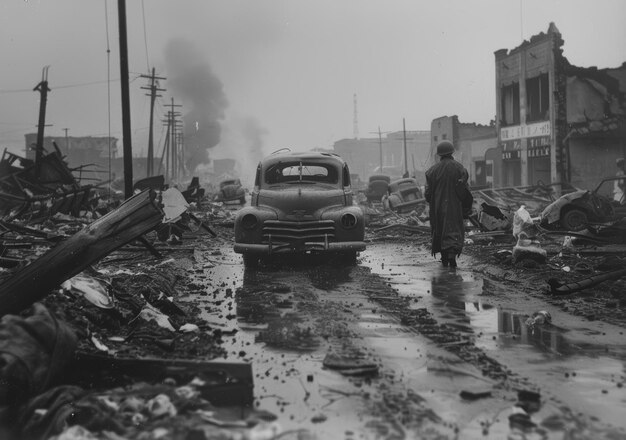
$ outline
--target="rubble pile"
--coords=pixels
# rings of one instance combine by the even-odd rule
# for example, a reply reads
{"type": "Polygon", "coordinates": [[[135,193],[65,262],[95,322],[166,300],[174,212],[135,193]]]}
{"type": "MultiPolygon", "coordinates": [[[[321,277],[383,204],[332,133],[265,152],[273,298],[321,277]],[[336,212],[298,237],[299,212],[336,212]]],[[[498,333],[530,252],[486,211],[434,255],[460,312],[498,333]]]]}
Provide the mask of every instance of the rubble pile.
{"type": "Polygon", "coordinates": [[[252,409],[252,374],[250,364],[219,361],[227,355],[221,345],[222,332],[207,325],[195,303],[178,299],[189,294],[205,294],[203,285],[191,282],[186,273],[194,264],[194,242],[200,234],[211,233],[218,243],[221,237],[208,225],[231,226],[233,214],[220,203],[209,202],[204,195],[191,190],[189,203],[183,196],[182,208],[172,214],[160,194],[147,188],[120,204],[114,199],[100,198],[98,203],[74,212],[46,211],[6,211],[0,221],[0,293],[2,300],[0,328],[0,395],[0,433],[3,438],[27,439],[68,438],[173,438],[270,438],[278,433],[274,415],[252,409]]]}

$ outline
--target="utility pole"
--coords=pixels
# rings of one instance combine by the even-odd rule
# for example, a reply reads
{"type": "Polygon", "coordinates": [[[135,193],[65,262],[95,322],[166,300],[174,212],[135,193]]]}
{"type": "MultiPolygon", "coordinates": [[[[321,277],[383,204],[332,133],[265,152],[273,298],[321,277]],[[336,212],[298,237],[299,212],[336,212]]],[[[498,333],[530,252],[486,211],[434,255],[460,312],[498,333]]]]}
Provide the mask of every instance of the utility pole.
{"type": "Polygon", "coordinates": [[[383,161],[382,142],[382,136],[380,128],[380,125],[378,128],[379,141],[379,145],[380,163],[380,174],[384,173],[383,172],[383,161]]]}
{"type": "Polygon", "coordinates": [[[39,177],[41,162],[43,154],[43,145],[45,122],[47,96],[47,92],[51,91],[48,87],[48,71],[50,66],[45,66],[42,71],[42,81],[32,90],[40,92],[40,105],[38,125],[37,140],[35,155],[36,173],[37,177],[39,177]]]}
{"type": "Polygon", "coordinates": [[[159,88],[158,80],[164,80],[167,78],[161,77],[155,77],[155,69],[153,66],[151,75],[141,75],[141,77],[150,79],[150,87],[141,87],[142,89],[151,90],[149,96],[151,97],[149,129],[148,147],[147,158],[147,177],[153,176],[154,171],[153,169],[154,163],[153,128],[154,106],[156,97],[162,97],[156,93],[159,91],[165,91],[165,89],[159,88]]]}
{"type": "Polygon", "coordinates": [[[122,112],[123,137],[124,170],[125,192],[125,197],[128,198],[132,196],[133,181],[131,127],[129,87],[128,53],[127,42],[126,13],[125,0],[118,0],[118,16],[120,56],[120,72],[121,90],[122,112]]]}
{"type": "Polygon", "coordinates": [[[174,104],[174,99],[172,96],[170,107],[171,122],[170,131],[171,139],[170,143],[171,151],[171,180],[178,180],[178,151],[176,139],[177,139],[177,122],[176,117],[181,115],[179,114],[181,113],[173,111],[175,107],[182,107],[182,105],[178,105],[174,104]]]}
{"type": "Polygon", "coordinates": [[[407,146],[406,132],[405,123],[405,118],[403,118],[403,138],[404,156],[405,172],[403,176],[405,178],[409,177],[408,167],[407,146]]]}
{"type": "Polygon", "coordinates": [[[62,129],[65,133],[66,146],[66,150],[69,160],[69,154],[70,150],[68,134],[69,128],[64,128],[62,129]]]}

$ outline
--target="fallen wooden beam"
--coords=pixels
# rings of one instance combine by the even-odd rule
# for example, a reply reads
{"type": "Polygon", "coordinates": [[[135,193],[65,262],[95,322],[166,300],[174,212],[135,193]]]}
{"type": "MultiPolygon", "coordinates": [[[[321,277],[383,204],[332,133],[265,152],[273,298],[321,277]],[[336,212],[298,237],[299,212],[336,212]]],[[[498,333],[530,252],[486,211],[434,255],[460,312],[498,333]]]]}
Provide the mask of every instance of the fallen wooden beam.
{"type": "Polygon", "coordinates": [[[552,278],[547,281],[551,289],[551,293],[555,295],[567,295],[591,287],[608,280],[616,280],[626,275],[626,269],[620,269],[618,270],[591,276],[574,282],[566,283],[556,279],[552,278]]]}
{"type": "Polygon", "coordinates": [[[66,240],[59,243],[39,258],[17,272],[10,278],[0,285],[0,316],[10,313],[17,313],[45,296],[64,281],[79,273],[90,265],[157,226],[161,221],[163,213],[154,201],[154,192],[145,191],[128,199],[118,208],[93,222],[66,240]]]}

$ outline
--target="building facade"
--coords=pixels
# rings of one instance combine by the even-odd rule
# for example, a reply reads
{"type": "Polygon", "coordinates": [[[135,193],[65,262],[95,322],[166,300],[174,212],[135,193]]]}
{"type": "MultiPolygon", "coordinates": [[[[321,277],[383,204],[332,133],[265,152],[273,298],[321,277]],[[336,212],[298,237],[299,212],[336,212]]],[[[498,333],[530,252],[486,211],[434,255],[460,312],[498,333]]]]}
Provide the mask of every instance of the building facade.
{"type": "MultiPolygon", "coordinates": [[[[83,137],[45,136],[43,140],[43,146],[46,152],[50,152],[55,151],[55,144],[67,162],[70,169],[82,169],[85,177],[100,180],[107,180],[108,176],[109,162],[109,150],[110,152],[111,166],[114,173],[117,154],[117,143],[118,139],[113,137],[95,137],[87,136],[83,137]]],[[[35,156],[35,148],[37,141],[37,133],[30,133],[25,135],[26,153],[26,158],[34,160],[35,156]]],[[[74,174],[80,175],[80,170],[74,174]]]]}
{"type": "Polygon", "coordinates": [[[590,188],[606,174],[615,174],[615,158],[624,156],[624,67],[613,69],[582,68],[571,65],[561,51],[564,41],[554,23],[550,23],[547,33],[539,33],[512,50],[502,49],[495,52],[497,148],[487,154],[494,163],[494,186],[498,187],[554,184],[558,192],[563,184],[571,184],[578,187],[590,188]]]}
{"type": "Polygon", "coordinates": [[[464,123],[460,122],[457,115],[452,116],[444,116],[434,119],[431,123],[431,144],[429,158],[429,165],[433,165],[437,159],[436,152],[436,145],[443,140],[449,140],[455,145],[455,159],[461,163],[468,170],[470,183],[472,187],[492,186],[493,182],[493,172],[494,166],[493,161],[486,158],[487,151],[496,147],[497,139],[495,125],[485,125],[473,123],[464,123]]]}

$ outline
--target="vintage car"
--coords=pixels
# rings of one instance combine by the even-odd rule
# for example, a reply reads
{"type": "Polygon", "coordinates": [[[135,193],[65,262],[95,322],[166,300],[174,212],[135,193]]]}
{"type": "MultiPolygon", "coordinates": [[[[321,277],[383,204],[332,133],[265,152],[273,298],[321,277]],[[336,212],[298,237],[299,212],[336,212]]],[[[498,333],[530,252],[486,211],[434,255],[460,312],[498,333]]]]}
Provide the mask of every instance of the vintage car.
{"type": "Polygon", "coordinates": [[[613,194],[614,186],[617,181],[624,181],[625,177],[607,177],[602,180],[594,190],[579,190],[565,194],[546,207],[541,214],[541,226],[551,228],[560,228],[571,231],[577,231],[585,229],[591,223],[602,223],[614,221],[626,217],[626,205],[624,200],[618,201],[613,200],[613,194]]]}
{"type": "Polygon", "coordinates": [[[389,184],[391,180],[388,175],[381,175],[377,174],[369,177],[367,188],[365,190],[365,196],[369,202],[380,202],[384,196],[388,193],[389,184]]]}
{"type": "Polygon", "coordinates": [[[246,200],[244,187],[243,189],[240,179],[228,179],[220,182],[218,192],[215,198],[215,201],[222,202],[229,202],[236,201],[242,204],[245,204],[246,200]]]}
{"type": "Polygon", "coordinates": [[[296,153],[279,151],[263,159],[257,167],[254,188],[251,194],[251,204],[238,212],[234,223],[235,237],[234,251],[242,254],[245,266],[256,266],[260,259],[280,254],[331,253],[354,262],[357,252],[365,250],[363,213],[358,206],[354,206],[348,164],[337,155],[325,153],[296,153]]]}
{"type": "Polygon", "coordinates": [[[396,212],[409,212],[421,206],[423,207],[426,203],[421,190],[416,180],[412,178],[403,178],[391,182],[388,187],[388,195],[383,202],[383,204],[386,208],[396,212]]]}

